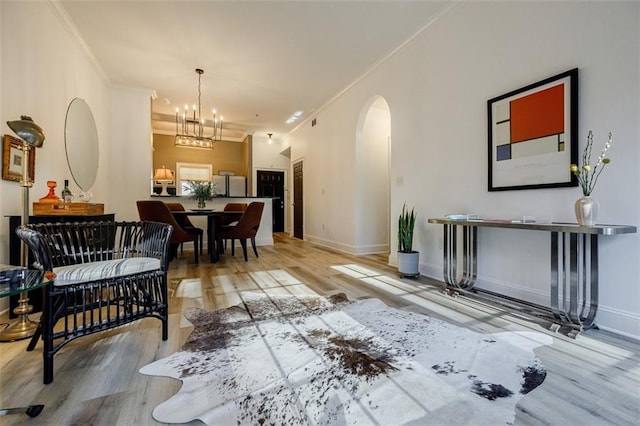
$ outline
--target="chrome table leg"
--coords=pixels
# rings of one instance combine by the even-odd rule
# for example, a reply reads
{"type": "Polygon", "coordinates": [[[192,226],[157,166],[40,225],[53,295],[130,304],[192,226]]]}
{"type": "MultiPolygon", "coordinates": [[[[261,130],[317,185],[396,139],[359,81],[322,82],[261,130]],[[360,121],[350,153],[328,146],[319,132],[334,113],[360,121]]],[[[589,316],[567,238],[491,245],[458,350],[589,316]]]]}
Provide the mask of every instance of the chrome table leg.
{"type": "Polygon", "coordinates": [[[463,230],[463,245],[462,274],[459,280],[457,274],[457,255],[458,251],[457,242],[457,225],[451,224],[444,224],[444,238],[443,259],[444,277],[447,287],[459,289],[471,289],[475,283],[477,276],[477,227],[462,226],[463,230]]]}

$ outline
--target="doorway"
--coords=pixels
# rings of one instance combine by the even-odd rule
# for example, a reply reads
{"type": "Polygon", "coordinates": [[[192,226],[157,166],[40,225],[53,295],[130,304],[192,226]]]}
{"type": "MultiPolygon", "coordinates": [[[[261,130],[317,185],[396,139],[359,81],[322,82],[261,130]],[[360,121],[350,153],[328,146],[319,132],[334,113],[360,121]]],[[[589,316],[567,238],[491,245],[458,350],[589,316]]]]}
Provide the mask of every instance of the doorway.
{"type": "Polygon", "coordinates": [[[356,138],[356,191],[357,197],[355,231],[355,244],[359,254],[372,253],[390,253],[390,230],[391,226],[390,215],[390,148],[391,118],[389,106],[384,98],[376,95],[369,99],[362,108],[359,117],[356,138]]]}
{"type": "Polygon", "coordinates": [[[293,196],[294,200],[293,207],[294,214],[293,215],[293,236],[296,238],[303,239],[303,162],[300,161],[293,164],[293,196]]]}
{"type": "Polygon", "coordinates": [[[280,171],[275,171],[257,170],[257,197],[268,197],[272,198],[272,206],[273,210],[272,219],[273,232],[284,232],[284,226],[285,206],[284,193],[285,183],[284,172],[280,171]]]}

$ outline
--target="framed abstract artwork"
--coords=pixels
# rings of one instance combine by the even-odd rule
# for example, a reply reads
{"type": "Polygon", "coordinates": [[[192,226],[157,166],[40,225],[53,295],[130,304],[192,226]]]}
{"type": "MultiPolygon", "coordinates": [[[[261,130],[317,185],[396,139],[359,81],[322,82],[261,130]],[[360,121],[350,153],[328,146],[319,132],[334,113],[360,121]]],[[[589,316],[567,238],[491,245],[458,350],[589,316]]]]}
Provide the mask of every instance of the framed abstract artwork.
{"type": "Polygon", "coordinates": [[[570,172],[569,165],[578,163],[578,69],[576,68],[488,100],[488,191],[494,191],[578,186],[577,178],[570,172]]]}
{"type": "MultiPolygon", "coordinates": [[[[23,142],[19,139],[8,135],[4,135],[3,140],[3,152],[2,175],[2,179],[21,182],[22,178],[24,157],[24,153],[22,149],[23,142]]],[[[35,178],[35,147],[31,146],[29,148],[28,168],[30,180],[33,182],[35,178]]]]}

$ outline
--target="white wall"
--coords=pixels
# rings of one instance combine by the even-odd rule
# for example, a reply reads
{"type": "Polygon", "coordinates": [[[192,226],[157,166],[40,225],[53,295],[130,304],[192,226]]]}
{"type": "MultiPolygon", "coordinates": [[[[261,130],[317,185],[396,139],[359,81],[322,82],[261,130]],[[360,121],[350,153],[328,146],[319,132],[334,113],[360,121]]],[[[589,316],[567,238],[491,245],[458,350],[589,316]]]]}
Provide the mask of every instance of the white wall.
{"type": "MultiPolygon", "coordinates": [[[[47,180],[58,181],[58,195],[65,178],[73,182],[67,165],[64,141],[64,126],[67,108],[72,99],[76,97],[84,98],[92,110],[95,119],[100,141],[100,156],[97,180],[92,190],[96,202],[108,202],[108,156],[109,120],[108,88],[101,74],[87,58],[85,53],[69,31],[60,23],[62,19],[51,4],[42,2],[0,2],[1,33],[0,62],[1,69],[0,124],[2,134],[14,135],[5,122],[9,120],[19,119],[20,115],[29,115],[44,129],[46,137],[43,147],[36,150],[35,182],[30,191],[30,202],[36,201],[48,193],[47,180]]],[[[22,215],[21,188],[19,183],[1,180],[0,185],[0,263],[8,263],[8,221],[4,215],[22,215]]],[[[80,190],[72,183],[71,188],[75,194],[80,190]]]]}
{"type": "Polygon", "coordinates": [[[360,115],[356,137],[356,218],[355,222],[356,232],[355,239],[356,253],[360,254],[369,253],[389,253],[389,153],[390,119],[388,106],[383,98],[375,96],[363,107],[360,115]]]}
{"type": "MultiPolygon", "coordinates": [[[[92,110],[96,123],[99,141],[99,161],[97,179],[91,190],[93,197],[92,202],[105,203],[105,212],[117,212],[117,220],[133,220],[138,218],[134,200],[148,198],[151,167],[150,92],[135,89],[115,88],[110,86],[101,69],[90,59],[91,55],[69,25],[58,4],[51,2],[0,2],[0,29],[1,33],[0,56],[0,124],[2,134],[14,134],[5,123],[28,114],[46,131],[44,146],[36,151],[35,182],[29,193],[31,202],[47,194],[46,180],[58,181],[58,196],[64,179],[70,179],[72,192],[78,193],[79,189],[73,181],[67,165],[64,138],[65,116],[69,104],[76,96],[85,99],[92,110]]],[[[15,182],[0,180],[0,263],[8,263],[8,221],[4,215],[22,215],[21,186],[15,182]]],[[[6,299],[0,302],[0,309],[6,309],[6,299]]]]}
{"type": "MultiPolygon", "coordinates": [[[[111,86],[98,65],[90,59],[91,55],[68,22],[64,11],[55,2],[2,2],[2,91],[2,132],[13,134],[4,123],[9,119],[16,119],[22,114],[30,115],[46,131],[45,145],[36,152],[36,178],[31,193],[31,202],[47,194],[46,180],[56,180],[61,186],[64,179],[71,179],[71,192],[78,193],[67,165],[64,141],[64,126],[67,107],[74,97],[85,98],[93,113],[98,131],[100,157],[97,179],[91,190],[93,197],[92,202],[104,203],[106,212],[118,212],[117,220],[132,220],[138,218],[134,200],[148,198],[151,167],[151,146],[150,91],[111,86]]],[[[20,185],[2,180],[0,184],[0,195],[7,194],[17,202],[2,202],[1,214],[20,214],[20,185]]],[[[6,227],[0,227],[0,235],[6,242],[6,227]]],[[[0,260],[7,258],[2,252],[0,260]]]]}
{"type": "MultiPolygon", "coordinates": [[[[475,213],[493,217],[516,217],[525,214],[561,221],[574,221],[573,202],[581,195],[578,188],[487,192],[487,100],[575,67],[579,67],[579,129],[581,154],[589,128],[594,131],[598,148],[604,143],[608,131],[613,131],[612,163],[603,174],[593,195],[601,202],[600,223],[640,225],[639,119],[639,3],[633,2],[468,2],[457,4],[414,39],[316,115],[319,125],[313,128],[304,122],[289,138],[292,159],[309,158],[305,163],[305,236],[356,253],[353,231],[355,185],[351,171],[355,153],[353,136],[360,109],[372,95],[384,96],[391,110],[391,247],[395,247],[395,221],[404,202],[417,207],[416,245],[421,254],[421,273],[442,279],[441,227],[427,224],[426,219],[452,213],[475,213]]],[[[548,300],[549,264],[549,238],[545,233],[481,229],[480,234],[479,285],[540,302],[548,300]]],[[[601,327],[640,337],[640,238],[639,234],[600,238],[600,306],[597,322],[601,327]]]]}
{"type": "Polygon", "coordinates": [[[304,239],[329,246],[335,249],[351,253],[357,252],[355,227],[356,209],[354,201],[356,194],[355,184],[356,180],[356,142],[357,120],[359,113],[370,95],[364,98],[354,100],[351,96],[344,96],[336,99],[331,108],[324,109],[314,116],[317,120],[317,125],[313,128],[309,122],[303,124],[289,137],[287,142],[291,148],[291,163],[304,159],[303,179],[304,183],[304,239]],[[343,111],[348,111],[349,115],[343,116],[343,111]]]}
{"type": "MultiPolygon", "coordinates": [[[[77,193],[79,189],[74,185],[67,165],[64,141],[64,125],[67,108],[73,98],[80,97],[86,100],[94,115],[100,141],[100,157],[97,181],[92,190],[95,202],[107,202],[108,157],[101,154],[109,152],[107,141],[109,136],[108,89],[106,84],[70,33],[61,25],[59,17],[47,2],[1,2],[0,6],[2,10],[2,116],[1,125],[3,134],[14,134],[6,125],[7,120],[17,120],[22,114],[31,116],[45,131],[46,137],[43,147],[36,150],[35,182],[30,192],[30,200],[35,201],[48,193],[46,182],[50,180],[57,181],[61,188],[64,179],[70,179],[72,192],[77,193]]],[[[21,215],[21,188],[17,182],[0,181],[1,215],[21,215]]],[[[0,262],[8,262],[7,243],[8,221],[4,219],[0,230],[0,262]]]]}
{"type": "Polygon", "coordinates": [[[152,151],[151,96],[150,91],[124,88],[113,88],[111,92],[110,116],[112,125],[111,154],[110,158],[113,165],[110,178],[109,204],[105,208],[112,212],[117,212],[115,220],[139,220],[136,201],[148,199],[150,194],[150,184],[152,176],[152,151]]]}
{"type": "MultiPolygon", "coordinates": [[[[275,136],[272,139],[272,144],[268,143],[268,137],[260,135],[253,135],[253,169],[270,170],[288,170],[289,166],[289,157],[282,154],[284,147],[281,139],[275,136]]],[[[256,187],[255,184],[253,189],[255,194],[256,187]]],[[[254,185],[255,183],[255,173],[254,175],[254,185]]]]}

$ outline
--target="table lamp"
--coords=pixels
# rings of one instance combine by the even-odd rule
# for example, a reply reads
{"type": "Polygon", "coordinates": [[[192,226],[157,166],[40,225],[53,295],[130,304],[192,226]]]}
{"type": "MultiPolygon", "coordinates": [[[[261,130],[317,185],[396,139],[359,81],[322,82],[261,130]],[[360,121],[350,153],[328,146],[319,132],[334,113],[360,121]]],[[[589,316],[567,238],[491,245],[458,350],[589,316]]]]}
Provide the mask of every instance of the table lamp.
{"type": "MultiPolygon", "coordinates": [[[[29,159],[29,151],[31,147],[38,148],[42,146],[45,139],[44,131],[30,117],[22,115],[19,120],[8,121],[7,124],[12,131],[22,140],[23,161],[22,162],[22,176],[20,182],[22,188],[22,224],[27,224],[29,220],[29,189],[33,184],[30,178],[28,169],[29,159]]],[[[22,292],[18,301],[18,306],[14,309],[14,313],[18,315],[18,321],[8,327],[0,333],[0,341],[9,341],[22,339],[30,337],[34,334],[37,327],[37,323],[32,321],[28,318],[28,314],[32,312],[33,308],[28,302],[28,293],[22,292]]],[[[23,241],[21,247],[21,266],[28,267],[28,249],[23,241]]]]}
{"type": "Polygon", "coordinates": [[[170,196],[167,190],[167,187],[169,183],[174,181],[174,176],[172,170],[166,169],[164,166],[160,169],[156,169],[153,179],[158,182],[162,185],[162,192],[158,195],[163,196],[170,196]]]}

